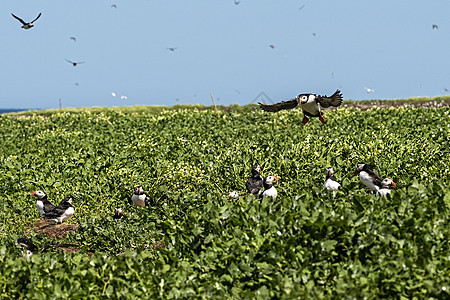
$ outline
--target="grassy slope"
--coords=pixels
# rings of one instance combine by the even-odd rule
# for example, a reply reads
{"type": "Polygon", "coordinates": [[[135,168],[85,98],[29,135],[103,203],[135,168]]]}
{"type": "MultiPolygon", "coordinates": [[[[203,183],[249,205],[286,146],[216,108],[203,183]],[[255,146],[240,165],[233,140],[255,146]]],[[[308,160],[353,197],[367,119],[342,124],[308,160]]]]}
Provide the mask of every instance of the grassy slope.
{"type": "MultiPolygon", "coordinates": [[[[449,249],[449,194],[448,185],[450,176],[449,109],[398,108],[369,110],[339,109],[326,113],[327,125],[314,120],[304,126],[300,124],[302,116],[298,110],[269,114],[258,111],[225,113],[218,117],[213,111],[194,111],[187,109],[150,114],[114,108],[20,118],[1,117],[2,151],[0,155],[3,171],[0,178],[1,259],[0,276],[4,296],[32,298],[36,294],[48,292],[73,297],[85,295],[82,290],[91,289],[91,295],[142,297],[171,297],[191,295],[234,297],[279,297],[283,295],[311,297],[379,296],[440,297],[448,295],[441,287],[448,287],[449,249]],[[18,248],[15,242],[38,216],[29,194],[37,188],[43,188],[53,200],[71,193],[75,197],[76,215],[68,222],[80,224],[80,230],[61,240],[80,243],[82,252],[97,251],[91,259],[84,254],[55,256],[51,253],[36,256],[28,262],[17,258],[18,248]],[[260,201],[244,196],[236,203],[226,200],[227,192],[236,188],[242,195],[250,167],[257,159],[264,166],[264,175],[272,174],[282,177],[277,184],[279,195],[277,202],[260,201]],[[378,199],[369,194],[353,174],[355,164],[363,160],[373,164],[380,175],[392,177],[400,187],[389,199],[378,199]],[[151,208],[138,209],[127,202],[135,184],[143,185],[155,203],[151,208]],[[323,190],[324,168],[332,165],[345,188],[335,195],[323,190]],[[125,218],[117,224],[110,219],[114,206],[124,206],[125,218]],[[152,251],[152,246],[159,239],[170,247],[166,250],[152,251]],[[129,250],[134,251],[123,256],[113,255],[129,250]]],[[[39,246],[53,241],[41,235],[32,238],[39,246]]]]}

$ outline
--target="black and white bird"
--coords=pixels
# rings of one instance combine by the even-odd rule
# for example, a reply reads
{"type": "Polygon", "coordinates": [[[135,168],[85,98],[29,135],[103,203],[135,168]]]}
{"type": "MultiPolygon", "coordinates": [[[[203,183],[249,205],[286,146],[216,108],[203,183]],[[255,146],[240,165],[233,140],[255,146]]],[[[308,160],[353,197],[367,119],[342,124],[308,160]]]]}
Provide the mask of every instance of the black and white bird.
{"type": "Polygon", "coordinates": [[[264,178],[263,182],[264,190],[262,194],[260,194],[260,198],[265,198],[270,197],[274,200],[276,200],[277,196],[277,191],[275,187],[273,185],[275,182],[279,180],[279,178],[275,176],[268,176],[264,178]]]}
{"type": "Polygon", "coordinates": [[[343,97],[339,89],[334,94],[330,96],[324,96],[313,94],[300,94],[295,98],[270,105],[264,104],[258,102],[262,110],[270,112],[277,112],[281,110],[292,109],[299,105],[301,106],[304,116],[302,123],[305,124],[307,123],[309,119],[308,117],[319,117],[319,119],[322,123],[326,123],[326,122],[321,111],[321,107],[326,108],[332,106],[337,107],[342,104],[343,97]]]}
{"type": "Polygon", "coordinates": [[[45,215],[54,209],[56,207],[48,200],[47,195],[44,191],[40,190],[34,191],[31,195],[37,198],[36,203],[36,207],[41,216],[45,218],[45,215]]]}
{"type": "Polygon", "coordinates": [[[136,187],[135,191],[131,198],[132,201],[134,205],[145,207],[143,206],[148,206],[149,198],[144,192],[143,188],[141,186],[137,186],[139,187],[136,187]]]}
{"type": "Polygon", "coordinates": [[[37,251],[38,249],[29,239],[22,237],[20,237],[17,241],[18,244],[26,248],[26,252],[25,254],[22,250],[21,257],[30,257],[34,254],[33,253],[37,251]]]}
{"type": "Polygon", "coordinates": [[[20,18],[11,13],[14,18],[20,21],[23,25],[21,28],[25,29],[29,29],[33,27],[34,27],[34,23],[41,15],[41,13],[39,13],[39,14],[33,21],[29,22],[28,23],[24,21],[20,18]]]}
{"type": "Polygon", "coordinates": [[[78,62],[74,62],[66,59],[66,61],[70,63],[75,67],[79,64],[86,63],[84,61],[78,62]]]}
{"type": "MultiPolygon", "coordinates": [[[[33,244],[29,239],[22,237],[20,237],[17,241],[18,244],[26,248],[26,254],[22,251],[21,257],[30,257],[34,254],[33,253],[38,251],[38,247],[33,244]]],[[[63,243],[59,244],[48,244],[43,247],[39,252],[40,253],[44,253],[47,249],[51,248],[60,247],[72,247],[79,246],[76,244],[70,244],[63,243]]]]}
{"type": "Polygon", "coordinates": [[[382,186],[381,181],[382,183],[382,179],[365,163],[358,163],[356,168],[355,171],[355,175],[359,175],[360,180],[370,189],[374,192],[378,191],[382,186]]]}
{"type": "Polygon", "coordinates": [[[228,198],[231,198],[233,200],[238,200],[239,198],[239,193],[236,191],[231,191],[228,195],[227,199],[228,198]]]}
{"type": "Polygon", "coordinates": [[[333,168],[329,167],[331,168],[326,168],[326,179],[324,183],[324,188],[328,190],[337,191],[341,186],[341,184],[339,182],[335,181],[333,168]]]}
{"type": "Polygon", "coordinates": [[[113,219],[116,220],[118,220],[122,218],[123,216],[123,212],[122,208],[118,207],[119,208],[115,208],[114,213],[113,219]]]}
{"type": "Polygon", "coordinates": [[[396,187],[396,183],[391,179],[390,178],[386,178],[381,181],[381,188],[376,192],[376,196],[386,197],[391,191],[393,189],[396,187]]]}
{"type": "Polygon", "coordinates": [[[261,172],[261,168],[258,164],[254,164],[251,171],[252,175],[252,176],[248,178],[246,185],[247,190],[249,194],[260,195],[262,187],[263,187],[263,178],[260,173],[261,172]]]}
{"type": "Polygon", "coordinates": [[[61,204],[57,206],[52,210],[49,212],[45,213],[43,217],[48,220],[51,220],[57,223],[61,223],[69,219],[73,216],[74,213],[73,200],[71,197],[65,197],[61,203],[61,204]]]}

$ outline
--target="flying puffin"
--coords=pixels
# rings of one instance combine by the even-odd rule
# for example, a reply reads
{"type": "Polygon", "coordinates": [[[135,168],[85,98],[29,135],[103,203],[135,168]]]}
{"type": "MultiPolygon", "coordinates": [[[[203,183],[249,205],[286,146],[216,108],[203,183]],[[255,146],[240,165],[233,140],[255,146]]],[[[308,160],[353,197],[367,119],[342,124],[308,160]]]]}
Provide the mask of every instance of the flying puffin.
{"type": "Polygon", "coordinates": [[[34,191],[31,195],[37,198],[36,203],[36,207],[41,216],[45,218],[45,215],[54,209],[55,207],[47,198],[47,196],[45,192],[41,190],[34,191]]]}
{"type": "Polygon", "coordinates": [[[252,176],[248,178],[246,185],[247,190],[249,194],[260,195],[262,187],[263,187],[263,178],[260,174],[261,170],[261,168],[258,164],[254,164],[251,171],[252,175],[252,176]]]}
{"type": "Polygon", "coordinates": [[[381,182],[382,182],[381,178],[365,163],[358,163],[356,168],[355,171],[355,175],[359,175],[359,177],[363,183],[373,191],[375,192],[379,190],[382,186],[381,182]]]}
{"type": "Polygon", "coordinates": [[[390,178],[386,178],[381,181],[381,188],[376,192],[376,196],[386,197],[391,191],[391,189],[395,188],[396,187],[396,183],[391,179],[390,178]]]}
{"type": "Polygon", "coordinates": [[[270,112],[276,112],[287,109],[294,109],[299,103],[301,107],[304,115],[302,122],[304,124],[308,123],[309,117],[319,117],[319,119],[322,123],[326,123],[321,111],[321,107],[326,108],[332,106],[337,107],[342,104],[343,97],[340,90],[336,90],[336,92],[332,95],[330,97],[313,94],[300,94],[295,98],[277,103],[272,105],[268,105],[258,102],[262,110],[270,112]]]}
{"type": "Polygon", "coordinates": [[[66,59],[66,61],[70,63],[75,67],[79,64],[86,63],[84,61],[78,62],[71,61],[66,59]]]}
{"type": "Polygon", "coordinates": [[[11,13],[14,18],[20,21],[23,25],[21,28],[25,29],[29,29],[33,27],[34,27],[34,23],[41,15],[41,13],[39,13],[39,15],[32,21],[28,23],[23,21],[22,19],[18,17],[11,13]]]}
{"type": "Polygon", "coordinates": [[[135,191],[131,198],[131,199],[136,206],[143,206],[141,207],[147,206],[149,201],[149,197],[145,194],[143,189],[141,186],[137,186],[139,187],[136,187],[135,191]]]}
{"type": "Polygon", "coordinates": [[[324,183],[324,188],[328,190],[337,191],[341,186],[341,184],[334,179],[334,173],[333,168],[329,167],[331,168],[326,168],[326,179],[324,183]]]}
{"type": "Polygon", "coordinates": [[[72,217],[74,213],[73,200],[73,199],[69,197],[65,197],[62,201],[60,205],[56,206],[54,209],[49,212],[46,212],[43,216],[45,219],[52,220],[57,223],[61,223],[66,220],[72,217]]]}
{"type": "Polygon", "coordinates": [[[238,200],[239,198],[239,193],[236,191],[231,191],[228,195],[227,199],[228,198],[231,198],[233,200],[238,200]]]}
{"type": "Polygon", "coordinates": [[[279,178],[275,176],[268,176],[263,179],[264,192],[258,196],[261,198],[271,197],[274,200],[276,200],[277,196],[277,191],[273,185],[273,183],[279,180],[279,178]]]}

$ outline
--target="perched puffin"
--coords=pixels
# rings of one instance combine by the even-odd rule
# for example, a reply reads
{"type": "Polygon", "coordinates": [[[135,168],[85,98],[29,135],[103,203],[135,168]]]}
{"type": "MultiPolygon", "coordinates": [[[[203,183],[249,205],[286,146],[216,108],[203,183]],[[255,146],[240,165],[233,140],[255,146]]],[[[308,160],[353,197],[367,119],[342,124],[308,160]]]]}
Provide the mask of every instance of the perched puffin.
{"type": "Polygon", "coordinates": [[[302,122],[304,124],[308,123],[309,117],[319,117],[319,119],[322,123],[326,123],[321,111],[321,107],[326,108],[332,106],[337,107],[342,104],[343,97],[340,90],[336,90],[336,92],[332,95],[330,97],[313,94],[300,94],[295,98],[281,102],[271,105],[261,104],[263,103],[258,103],[262,110],[270,112],[276,112],[287,109],[294,109],[299,103],[301,107],[304,115],[302,122]]]}
{"type": "Polygon", "coordinates": [[[32,21],[28,23],[23,21],[22,19],[18,17],[11,13],[14,18],[20,21],[23,25],[21,28],[25,29],[29,29],[33,27],[34,27],[34,23],[41,15],[41,13],[39,13],[39,15],[32,21]]]}
{"type": "Polygon", "coordinates": [[[139,187],[136,187],[135,191],[131,198],[131,199],[136,206],[140,206],[144,207],[144,206],[148,205],[149,198],[144,192],[143,188],[141,186],[137,186],[139,187]]]}
{"type": "Polygon", "coordinates": [[[365,163],[358,163],[356,168],[355,171],[355,175],[359,175],[359,177],[363,183],[373,191],[375,192],[379,190],[382,186],[381,182],[382,182],[381,178],[365,163]]]}
{"type": "Polygon", "coordinates": [[[34,254],[32,253],[35,252],[39,249],[28,239],[23,237],[20,237],[17,241],[18,244],[26,248],[26,255],[22,250],[21,257],[30,257],[34,254]]]}
{"type": "Polygon", "coordinates": [[[260,198],[263,198],[270,197],[274,200],[276,200],[277,196],[277,191],[273,185],[273,183],[279,180],[279,178],[275,176],[266,176],[263,181],[264,191],[261,195],[260,193],[260,198]]]}
{"type": "Polygon", "coordinates": [[[336,191],[340,188],[341,184],[334,179],[334,173],[333,168],[329,167],[331,168],[326,168],[326,179],[324,183],[324,188],[328,190],[336,191]]]}
{"type": "Polygon", "coordinates": [[[248,178],[246,185],[247,190],[249,194],[260,195],[262,187],[263,187],[263,179],[261,175],[260,176],[261,169],[259,165],[258,164],[254,164],[251,171],[252,175],[252,176],[248,178]]]}
{"type": "Polygon", "coordinates": [[[45,218],[45,215],[54,209],[55,207],[47,198],[47,196],[45,192],[41,190],[34,191],[31,195],[37,198],[36,203],[36,207],[41,216],[45,218]]]}
{"type": "Polygon", "coordinates": [[[43,217],[48,220],[52,220],[57,223],[61,223],[66,220],[72,217],[74,213],[73,200],[73,199],[69,197],[65,197],[61,203],[61,204],[57,206],[52,210],[50,212],[46,212],[43,217]]]}
{"type": "Polygon", "coordinates": [[[236,191],[231,191],[228,195],[227,199],[228,198],[231,198],[233,200],[238,200],[239,198],[239,193],[236,191]]]}
{"type": "Polygon", "coordinates": [[[391,189],[395,188],[396,187],[396,183],[391,179],[390,178],[386,178],[381,181],[381,185],[382,187],[376,192],[376,196],[386,197],[391,191],[391,189]]]}
{"type": "Polygon", "coordinates": [[[123,213],[122,208],[118,207],[119,208],[115,208],[114,213],[113,219],[116,220],[118,220],[122,218],[123,217],[123,213]]]}

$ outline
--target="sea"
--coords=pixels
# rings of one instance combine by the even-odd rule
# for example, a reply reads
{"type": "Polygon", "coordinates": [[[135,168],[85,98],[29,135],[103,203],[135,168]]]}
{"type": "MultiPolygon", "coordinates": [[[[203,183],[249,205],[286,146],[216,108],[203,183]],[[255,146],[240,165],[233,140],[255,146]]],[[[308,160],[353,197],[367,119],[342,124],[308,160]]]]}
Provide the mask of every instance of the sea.
{"type": "Polygon", "coordinates": [[[6,113],[17,112],[29,110],[31,109],[27,109],[13,108],[0,108],[0,114],[6,113]]]}

